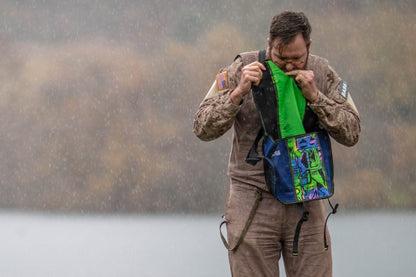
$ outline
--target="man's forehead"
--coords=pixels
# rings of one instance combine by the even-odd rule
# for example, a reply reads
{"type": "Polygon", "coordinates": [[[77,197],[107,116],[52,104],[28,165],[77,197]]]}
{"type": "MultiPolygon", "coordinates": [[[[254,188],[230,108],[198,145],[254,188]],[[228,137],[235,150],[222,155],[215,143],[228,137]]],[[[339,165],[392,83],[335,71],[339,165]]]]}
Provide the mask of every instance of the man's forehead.
{"type": "Polygon", "coordinates": [[[303,46],[308,47],[308,44],[305,42],[301,33],[298,34],[298,35],[292,38],[289,42],[285,42],[284,44],[281,43],[281,39],[278,37],[276,38],[272,41],[270,46],[276,51],[280,53],[285,52],[285,50],[288,50],[288,48],[294,50],[294,49],[301,50],[300,48],[304,49],[303,48],[303,46]]]}

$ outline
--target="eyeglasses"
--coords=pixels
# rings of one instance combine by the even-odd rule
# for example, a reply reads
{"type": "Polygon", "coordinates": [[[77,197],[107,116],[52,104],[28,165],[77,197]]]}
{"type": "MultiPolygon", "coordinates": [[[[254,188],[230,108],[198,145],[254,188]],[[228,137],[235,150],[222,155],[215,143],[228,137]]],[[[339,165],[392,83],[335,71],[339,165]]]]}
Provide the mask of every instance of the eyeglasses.
{"type": "Polygon", "coordinates": [[[289,63],[294,65],[299,66],[303,64],[306,60],[305,57],[308,53],[308,51],[301,55],[301,56],[289,58],[287,57],[282,57],[278,55],[275,55],[276,59],[275,58],[275,63],[280,67],[282,67],[289,63]]]}

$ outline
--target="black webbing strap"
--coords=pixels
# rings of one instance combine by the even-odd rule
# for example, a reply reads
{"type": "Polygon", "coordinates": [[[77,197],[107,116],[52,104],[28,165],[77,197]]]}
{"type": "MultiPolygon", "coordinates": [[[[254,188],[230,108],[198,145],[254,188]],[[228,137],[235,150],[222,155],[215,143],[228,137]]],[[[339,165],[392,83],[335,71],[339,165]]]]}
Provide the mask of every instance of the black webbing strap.
{"type": "MultiPolygon", "coordinates": [[[[302,215],[301,219],[298,222],[295,233],[293,244],[293,256],[298,256],[298,243],[302,224],[308,220],[309,213],[308,211],[304,211],[303,202],[300,207],[301,207],[302,215]]],[[[325,221],[324,228],[324,249],[328,251],[328,246],[326,233],[327,229],[327,223],[330,216],[331,215],[336,213],[339,206],[337,202],[334,207],[328,198],[328,202],[332,210],[327,216],[325,221]]]]}
{"type": "Polygon", "coordinates": [[[262,193],[260,189],[255,189],[254,191],[256,198],[245,225],[237,242],[235,246],[231,247],[223,235],[221,231],[221,229],[222,225],[228,223],[228,220],[224,218],[224,222],[223,220],[219,228],[222,241],[225,247],[230,251],[235,251],[239,246],[242,242],[250,226],[255,214],[258,207],[259,203],[262,199],[262,193]]]}
{"type": "Polygon", "coordinates": [[[300,207],[302,212],[302,215],[296,227],[296,229],[293,244],[293,250],[292,255],[294,256],[298,256],[298,243],[302,224],[308,220],[309,212],[304,210],[304,208],[303,203],[300,203],[300,207]]]}
{"type": "Polygon", "coordinates": [[[337,202],[334,207],[328,198],[329,205],[331,206],[332,210],[328,215],[326,218],[325,224],[324,227],[324,246],[325,250],[328,250],[328,247],[326,235],[327,223],[329,218],[331,214],[335,214],[337,211],[337,207],[338,209],[339,205],[337,202]]]}
{"type": "Polygon", "coordinates": [[[253,85],[251,90],[254,102],[260,117],[261,125],[264,130],[264,134],[274,139],[277,139],[281,137],[281,135],[278,117],[279,110],[277,88],[274,83],[273,76],[270,66],[267,62],[263,62],[263,64],[266,68],[262,75],[262,79],[257,86],[253,85]]]}
{"type": "Polygon", "coordinates": [[[262,49],[264,50],[260,50],[259,53],[259,62],[262,63],[266,60],[266,49],[262,49]]]}
{"type": "Polygon", "coordinates": [[[261,160],[265,157],[263,156],[258,154],[258,145],[260,140],[264,134],[264,131],[261,127],[249,151],[245,160],[248,164],[255,165],[261,160]]]}
{"type": "MultiPolygon", "coordinates": [[[[259,131],[255,140],[246,158],[246,162],[252,165],[256,165],[257,163],[258,162],[264,158],[264,156],[259,156],[258,153],[258,145],[260,140],[265,133],[264,130],[264,126],[262,126],[259,131]]],[[[257,97],[257,93],[258,87],[257,87],[253,85],[252,91],[254,100],[257,107],[259,101],[262,100],[267,102],[267,103],[271,102],[270,100],[266,98],[262,95],[257,97]]],[[[266,60],[266,49],[263,49],[258,52],[258,60],[261,64],[262,63],[266,60]]],[[[272,94],[273,98],[275,98],[274,94],[272,94]]],[[[263,102],[261,106],[265,106],[263,102]]],[[[275,113],[275,111],[272,112],[275,113]]],[[[261,117],[261,112],[260,115],[261,117]]]]}

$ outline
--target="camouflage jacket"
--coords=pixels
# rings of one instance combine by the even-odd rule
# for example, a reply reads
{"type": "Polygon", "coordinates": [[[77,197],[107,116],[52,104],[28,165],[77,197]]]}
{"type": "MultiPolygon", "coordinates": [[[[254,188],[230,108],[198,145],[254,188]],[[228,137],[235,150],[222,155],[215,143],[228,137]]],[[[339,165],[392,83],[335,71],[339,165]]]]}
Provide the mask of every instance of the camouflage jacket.
{"type": "MultiPolygon", "coordinates": [[[[256,186],[267,191],[264,176],[264,172],[262,163],[253,166],[246,163],[245,158],[261,126],[259,116],[251,93],[247,94],[240,105],[233,104],[230,99],[230,94],[237,86],[241,76],[241,70],[245,65],[258,60],[258,51],[239,54],[233,63],[220,71],[226,78],[224,87],[216,80],[200,105],[194,117],[194,133],[202,140],[207,141],[215,139],[221,136],[232,127],[234,128],[233,139],[229,162],[228,171],[232,181],[256,186]]],[[[318,99],[313,103],[306,103],[318,117],[320,123],[337,142],[347,146],[352,146],[358,142],[360,130],[360,122],[359,115],[345,84],[337,74],[329,65],[327,60],[310,54],[306,68],[314,72],[316,85],[319,91],[318,99]]],[[[269,49],[266,54],[266,58],[270,57],[269,49]]]]}

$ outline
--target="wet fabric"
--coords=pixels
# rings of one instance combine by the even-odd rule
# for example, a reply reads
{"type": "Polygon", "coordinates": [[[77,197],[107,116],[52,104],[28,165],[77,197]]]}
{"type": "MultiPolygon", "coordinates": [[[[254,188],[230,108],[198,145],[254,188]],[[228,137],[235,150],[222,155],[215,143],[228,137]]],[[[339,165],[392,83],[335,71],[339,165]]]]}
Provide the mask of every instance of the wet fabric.
{"type": "MultiPolygon", "coordinates": [[[[320,200],[305,203],[305,208],[310,212],[308,221],[304,222],[298,246],[299,250],[298,256],[293,256],[293,242],[296,228],[301,212],[297,205],[285,205],[279,202],[275,197],[268,193],[263,193],[263,197],[258,206],[256,215],[237,251],[228,251],[231,272],[233,277],[249,277],[253,276],[274,277],[279,277],[279,261],[282,256],[287,277],[295,277],[312,276],[327,277],[332,276],[332,264],[330,236],[326,237],[329,245],[328,250],[324,250],[323,233],[326,214],[324,202],[320,200]]],[[[229,197],[226,206],[225,217],[227,221],[227,233],[229,244],[236,245],[256,198],[253,187],[241,184],[232,180],[229,197]]]]}
{"type": "MultiPolygon", "coordinates": [[[[194,134],[203,141],[213,140],[220,137],[233,127],[233,136],[228,171],[231,181],[230,193],[225,215],[227,222],[227,234],[230,245],[236,245],[255,201],[254,188],[263,189],[263,195],[246,235],[237,251],[229,251],[230,264],[233,277],[259,276],[272,277],[279,277],[279,260],[282,255],[288,277],[301,276],[332,276],[331,244],[328,233],[328,251],[325,252],[322,231],[325,227],[325,209],[322,200],[306,202],[305,207],[310,213],[309,219],[302,228],[302,234],[299,239],[299,256],[293,256],[294,232],[302,212],[294,205],[285,205],[279,202],[268,190],[265,180],[263,165],[259,163],[255,166],[246,163],[245,159],[260,129],[261,122],[251,93],[247,94],[240,105],[236,105],[231,102],[230,95],[240,82],[242,68],[246,65],[258,60],[258,50],[239,54],[233,63],[218,72],[227,72],[228,89],[219,90],[216,80],[200,105],[194,117],[194,134]]],[[[329,65],[327,60],[313,55],[309,55],[306,69],[314,72],[316,85],[319,91],[316,101],[306,104],[318,118],[319,122],[330,135],[341,144],[349,146],[357,143],[360,131],[360,119],[349,92],[347,101],[339,92],[341,79],[329,65]]],[[[266,54],[266,59],[270,59],[270,48],[266,54]]]]}
{"type": "Polygon", "coordinates": [[[293,79],[287,75],[271,61],[267,60],[263,62],[266,68],[260,83],[252,89],[253,98],[261,120],[262,127],[249,152],[246,161],[253,166],[258,162],[262,160],[264,164],[265,178],[268,189],[280,202],[287,204],[296,203],[329,197],[333,195],[333,166],[330,140],[326,132],[319,126],[317,117],[309,118],[309,127],[304,127],[304,120],[306,105],[306,101],[293,79]],[[258,144],[264,134],[263,154],[258,154],[258,144]],[[305,129],[311,130],[311,126],[315,126],[312,133],[305,134],[305,129]]]}
{"type": "Polygon", "coordinates": [[[302,124],[306,105],[306,101],[293,79],[287,75],[271,61],[266,61],[268,67],[271,71],[272,75],[273,84],[276,88],[278,108],[278,115],[281,137],[282,138],[304,134],[305,130],[302,124]]]}
{"type": "Polygon", "coordinates": [[[288,138],[283,140],[279,140],[275,142],[268,137],[265,138],[264,145],[264,158],[265,178],[270,192],[281,202],[287,204],[297,203],[319,199],[328,198],[333,195],[333,164],[331,146],[329,136],[324,132],[317,132],[288,138]]]}

